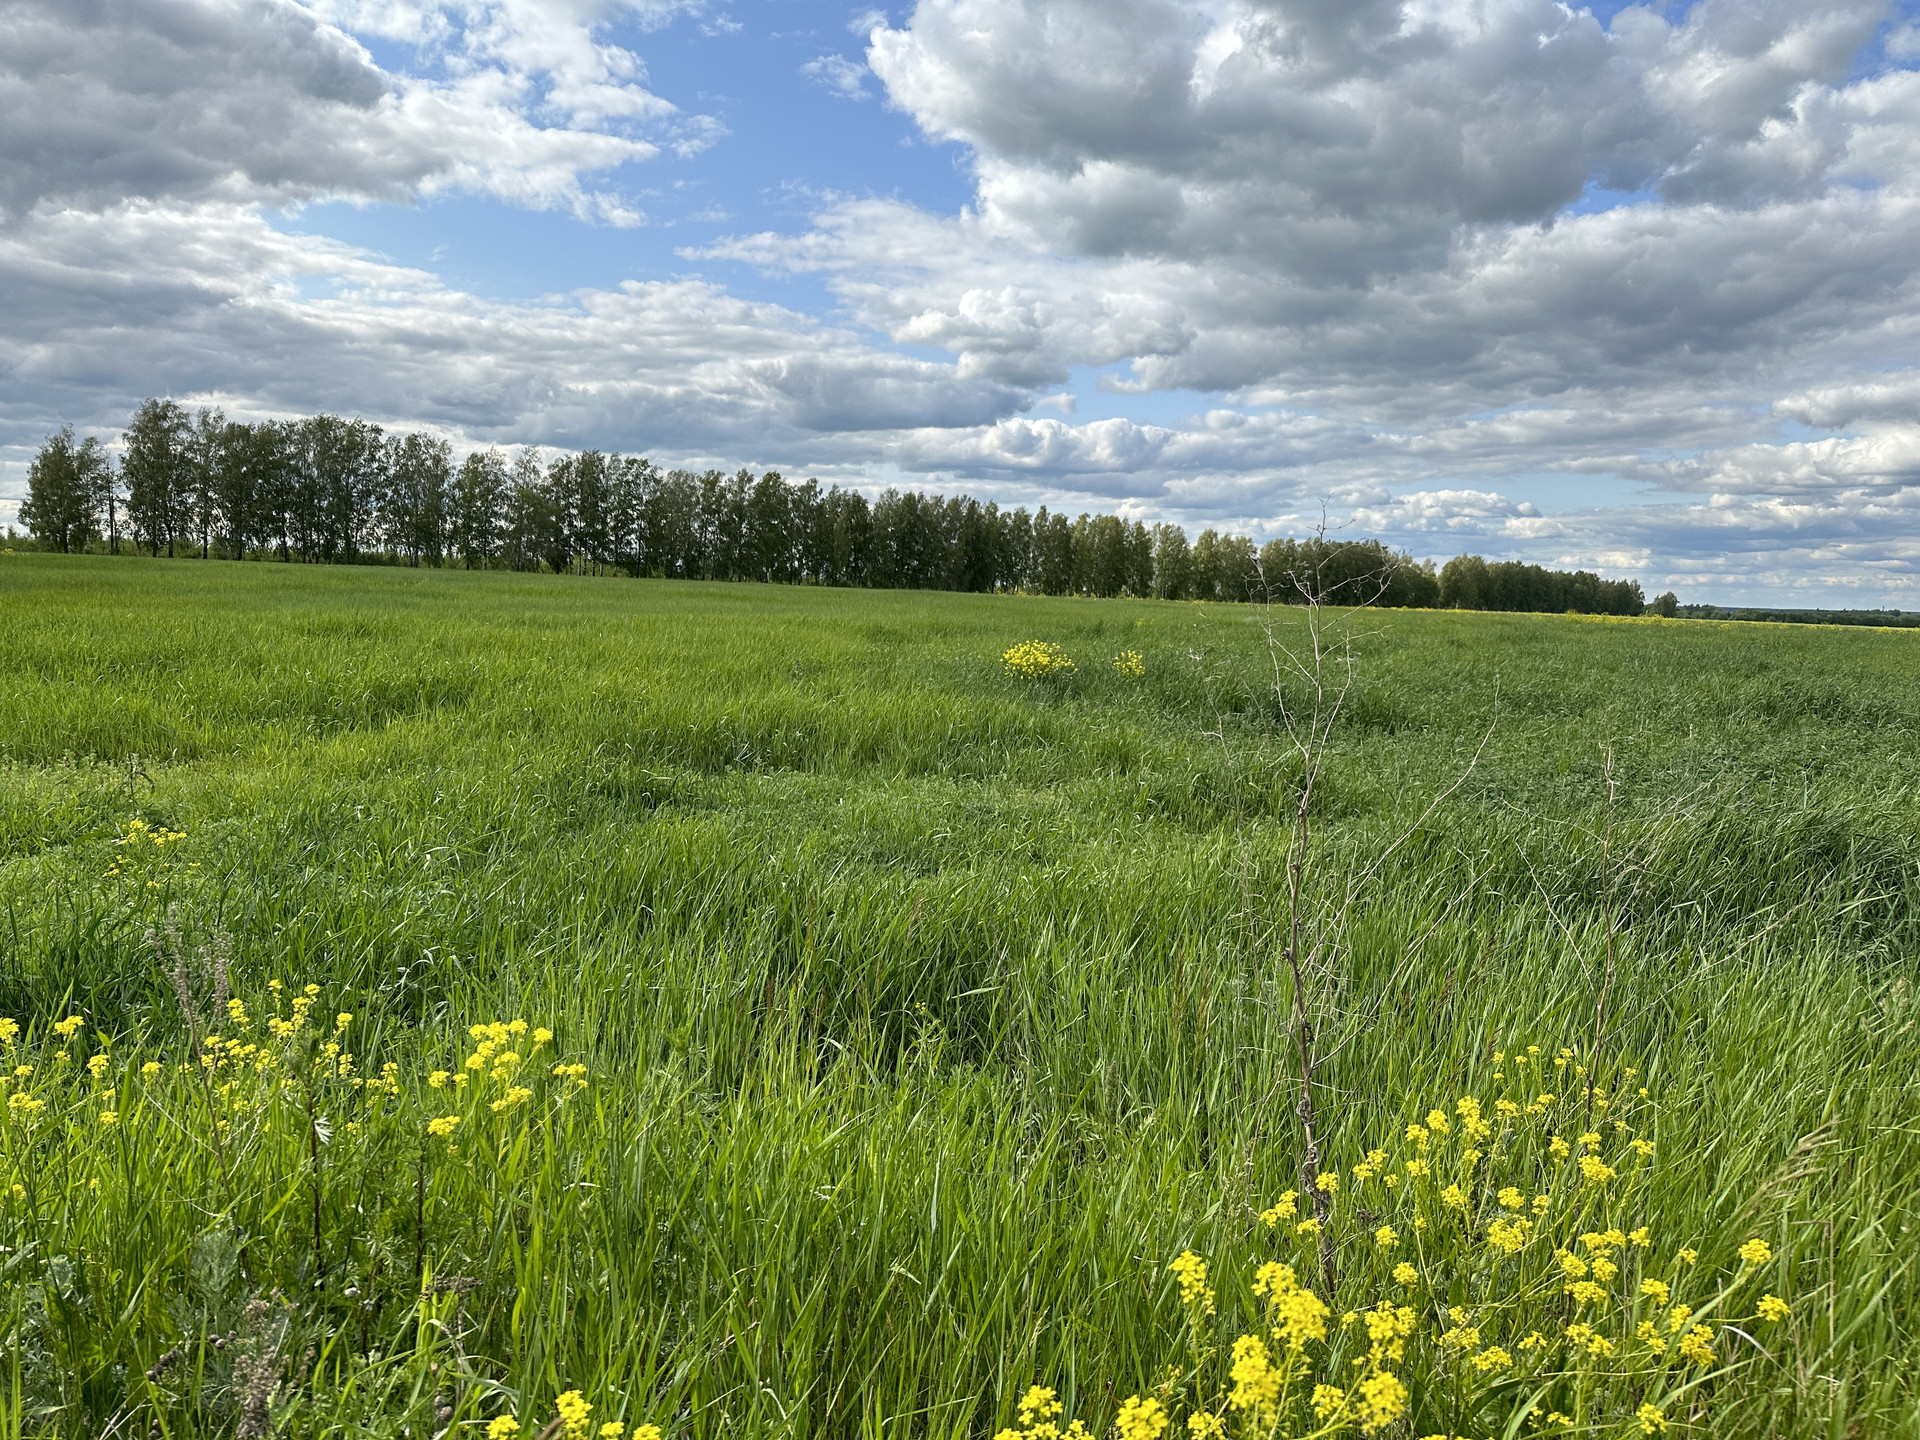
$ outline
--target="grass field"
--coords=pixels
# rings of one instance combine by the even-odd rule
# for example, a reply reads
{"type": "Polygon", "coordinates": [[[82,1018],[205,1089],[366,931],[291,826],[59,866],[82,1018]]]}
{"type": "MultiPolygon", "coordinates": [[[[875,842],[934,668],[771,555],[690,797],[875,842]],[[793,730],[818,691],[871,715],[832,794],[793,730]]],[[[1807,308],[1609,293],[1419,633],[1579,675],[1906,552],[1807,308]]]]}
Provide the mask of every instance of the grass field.
{"type": "Polygon", "coordinates": [[[1256,612],[1240,607],[17,555],[0,559],[0,1015],[16,1018],[0,1192],[0,1434],[202,1436],[539,1434],[573,1390],[571,1437],[654,1423],[668,1436],[988,1436],[1004,1427],[1154,1440],[1153,1395],[1175,1421],[1212,1405],[1236,1437],[1347,1427],[1385,1435],[1920,1434],[1920,1069],[1920,635],[1707,623],[1383,611],[1358,618],[1359,677],[1332,746],[1311,871],[1326,892],[1367,867],[1448,784],[1466,781],[1379,869],[1360,898],[1326,1005],[1341,1042],[1321,1073],[1337,1269],[1322,1336],[1272,1345],[1280,1398],[1261,1409],[1230,1347],[1280,1313],[1269,1259],[1316,1283],[1311,1240],[1260,1219],[1299,1180],[1290,994],[1273,935],[1293,766],[1260,685],[1269,657],[1256,612]],[[1345,1406],[1316,1421],[1306,1373],[1404,1380],[1398,1419],[1345,1406]],[[1698,1364],[1639,1282],[1656,1278],[1717,1324],[1698,1364]],[[1066,648],[1071,678],[1019,681],[998,657],[1029,638],[1066,648]],[[1604,1256],[1605,1300],[1572,1297],[1560,1253],[1604,1256]],[[1208,1261],[1216,1312],[1168,1264],[1187,1249],[1208,1261]],[[1510,1253],[1482,1241],[1506,1209],[1535,1227],[1510,1253]],[[1546,1203],[1502,1209],[1494,1174],[1518,1174],[1546,1203]],[[1479,1170],[1457,1148],[1507,1095],[1479,1170]],[[1368,1340],[1380,1304],[1404,1308],[1412,1334],[1368,1340]],[[1564,1334],[1608,1313],[1619,1354],[1564,1334]],[[1580,1155],[1607,1155],[1619,1178],[1583,1185],[1580,1155]],[[1015,1405],[1032,1384],[1055,1389],[1063,1414],[1015,1405]],[[1786,1320],[1749,1319],[1762,1289],[1790,1303],[1786,1320]],[[1650,1242],[1578,1245],[1616,1222],[1650,1242]],[[1666,1348],[1627,1353],[1650,1315],[1666,1348]]]}

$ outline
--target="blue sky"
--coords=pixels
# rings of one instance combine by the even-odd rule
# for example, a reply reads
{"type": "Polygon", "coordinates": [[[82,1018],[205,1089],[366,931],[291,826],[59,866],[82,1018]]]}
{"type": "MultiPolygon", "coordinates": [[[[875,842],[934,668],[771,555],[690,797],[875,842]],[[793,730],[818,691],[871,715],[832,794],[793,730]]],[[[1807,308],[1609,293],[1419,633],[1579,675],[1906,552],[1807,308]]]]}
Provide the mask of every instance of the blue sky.
{"type": "Polygon", "coordinates": [[[136,0],[106,11],[16,0],[0,24],[0,441],[0,521],[11,514],[33,446],[62,421],[113,436],[138,398],[160,392],[248,417],[335,409],[474,445],[623,448],[670,463],[769,466],[871,489],[891,483],[1278,535],[1330,515],[1436,560],[1464,551],[1604,569],[1697,599],[1920,607],[1920,42],[1911,5],[1736,0],[1577,9],[1542,0],[927,0],[877,10],[799,0],[136,0]]]}
{"type": "MultiPolygon", "coordinates": [[[[634,229],[585,226],[568,214],[523,210],[487,196],[456,196],[409,205],[319,204],[284,218],[286,229],[345,239],[441,274],[449,283],[498,298],[525,298],[582,287],[610,287],[625,279],[703,273],[792,305],[829,306],[831,296],[809,277],[762,277],[743,265],[688,259],[676,252],[744,231],[802,229],[823,195],[885,196],[939,211],[959,210],[972,194],[964,146],[925,140],[909,117],[885,106],[864,66],[865,37],[854,24],[882,12],[808,0],[741,0],[714,14],[678,14],[655,30],[628,21],[604,27],[605,37],[645,57],[647,88],[687,113],[711,116],[727,128],[724,137],[692,156],[665,155],[612,177],[646,214],[647,224],[634,229]],[[803,68],[831,56],[864,73],[857,100],[803,68]]],[[[437,68],[413,47],[384,42],[371,47],[375,58],[394,71],[437,68]]]]}

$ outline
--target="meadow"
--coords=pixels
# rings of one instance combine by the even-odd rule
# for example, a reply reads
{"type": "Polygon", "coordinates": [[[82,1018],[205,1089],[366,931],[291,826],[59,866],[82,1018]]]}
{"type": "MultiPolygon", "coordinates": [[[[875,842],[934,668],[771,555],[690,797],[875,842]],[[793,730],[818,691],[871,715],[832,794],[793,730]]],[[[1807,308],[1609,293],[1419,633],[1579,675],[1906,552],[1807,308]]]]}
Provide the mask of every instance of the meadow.
{"type": "Polygon", "coordinates": [[[1276,711],[1268,637],[1297,646],[1307,616],[1249,606],[11,554],[0,559],[0,1014],[8,1099],[0,1159],[0,1436],[701,1436],[1386,1436],[1920,1434],[1920,1081],[1920,640],[1910,633],[1667,620],[1369,610],[1350,619],[1357,668],[1313,806],[1306,886],[1315,905],[1365,875],[1315,1010],[1331,1043],[1318,1080],[1325,1214],[1301,1188],[1292,989],[1279,955],[1293,758],[1276,711]],[[1010,675],[1002,654],[1037,639],[1073,657],[1070,674],[1010,675]]]}

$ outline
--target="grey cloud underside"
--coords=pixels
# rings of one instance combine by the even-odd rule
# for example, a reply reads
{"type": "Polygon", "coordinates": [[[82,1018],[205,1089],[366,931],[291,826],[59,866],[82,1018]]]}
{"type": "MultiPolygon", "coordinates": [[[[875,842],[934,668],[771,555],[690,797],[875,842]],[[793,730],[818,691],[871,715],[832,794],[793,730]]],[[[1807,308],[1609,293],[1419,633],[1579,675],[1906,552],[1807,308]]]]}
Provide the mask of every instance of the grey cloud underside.
{"type": "MultiPolygon", "coordinates": [[[[1025,393],[987,379],[957,380],[948,366],[902,357],[782,307],[744,302],[701,282],[631,284],[618,291],[584,292],[565,304],[490,302],[439,287],[429,275],[381,263],[338,246],[280,234],[245,209],[208,203],[191,211],[137,206],[100,216],[40,215],[0,239],[0,367],[9,411],[24,426],[49,413],[112,426],[147,392],[244,397],[260,411],[343,410],[394,422],[439,424],[482,440],[713,450],[752,434],[768,454],[804,436],[885,432],[903,424],[986,425],[1022,405],[1025,393]],[[302,295],[302,276],[330,292],[324,300],[302,295]]],[[[871,455],[876,446],[853,441],[843,448],[871,455]]]]}
{"type": "Polygon", "coordinates": [[[1507,0],[1482,6],[1284,3],[1202,7],[1166,0],[922,0],[907,29],[875,31],[869,60],[894,97],[930,133],[976,147],[983,211],[1055,248],[1087,255],[1246,256],[1320,283],[1346,284],[1444,265],[1465,231],[1548,222],[1591,183],[1629,192],[1654,184],[1668,200],[1742,205],[1819,193],[1847,151],[1848,121],[1816,88],[1838,82],[1885,12],[1878,0],[1818,7],[1705,0],[1677,27],[1646,11],[1626,11],[1605,31],[1591,14],[1540,0],[1507,0]]]}
{"type": "Polygon", "coordinates": [[[929,132],[974,146],[980,203],[932,245],[921,217],[866,212],[792,244],[759,246],[769,262],[831,267],[837,249],[860,258],[839,283],[869,321],[903,337],[949,345],[968,367],[1028,384],[1059,380],[1071,364],[1132,362],[1135,387],[1238,391],[1278,403],[1357,406],[1404,421],[1609,387],[1775,383],[1782,363],[1862,340],[1908,359],[1920,228],[1920,79],[1903,70],[1849,83],[1849,67],[1885,16],[1882,2],[1815,7],[1702,0],[1681,24],[1629,9],[1604,30],[1591,14],[1536,0],[1449,5],[1271,3],[1199,7],[1174,0],[922,0],[907,28],[875,31],[869,59],[894,100],[929,132]],[[1657,197],[1602,216],[1564,213],[1591,183],[1657,197]]]}
{"type": "Polygon", "coordinates": [[[0,207],[15,215],[44,200],[93,206],[134,197],[191,196],[226,190],[256,196],[296,196],[337,190],[403,199],[434,169],[432,155],[380,144],[377,120],[390,85],[358,48],[299,9],[265,0],[222,6],[183,5],[166,0],[14,0],[0,11],[0,114],[0,207]]]}
{"type": "Polygon", "coordinates": [[[659,142],[696,150],[719,132],[710,118],[679,115],[640,83],[645,71],[629,53],[592,40],[601,14],[573,14],[565,0],[465,0],[457,24],[436,6],[373,6],[363,18],[356,0],[338,0],[330,7],[415,50],[440,73],[432,78],[383,72],[357,40],[308,6],[285,0],[12,0],[0,14],[0,223],[14,223],[36,207],[102,210],[136,199],[191,204],[210,198],[279,206],[324,197],[403,203],[448,190],[483,193],[537,208],[564,208],[601,221],[637,223],[638,211],[586,179],[656,155],[659,142]]]}

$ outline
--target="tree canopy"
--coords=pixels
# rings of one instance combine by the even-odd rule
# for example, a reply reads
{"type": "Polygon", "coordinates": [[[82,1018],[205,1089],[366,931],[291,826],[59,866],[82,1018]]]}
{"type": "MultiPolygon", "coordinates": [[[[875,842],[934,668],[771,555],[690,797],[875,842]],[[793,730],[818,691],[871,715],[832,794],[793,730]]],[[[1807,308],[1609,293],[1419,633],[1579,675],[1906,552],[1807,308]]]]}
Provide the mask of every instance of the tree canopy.
{"type": "Polygon", "coordinates": [[[1439,571],[1374,539],[1253,539],[1209,528],[1190,539],[1182,526],[1104,514],[1002,508],[973,498],[888,489],[877,496],[777,473],[663,470],[648,459],[591,449],[542,461],[530,450],[510,462],[495,449],[471,453],[457,463],[446,440],[326,414],[291,421],[229,422],[218,409],[191,414],[171,399],[149,399],[138,408],[124,433],[117,476],[94,436],[76,443],[70,427],[49,438],[34,462],[22,520],[49,549],[76,550],[104,537],[116,546],[122,499],[129,535],[148,553],[308,563],[394,563],[781,583],[1246,601],[1640,614],[1646,606],[1638,583],[1461,555],[1439,571]]]}

